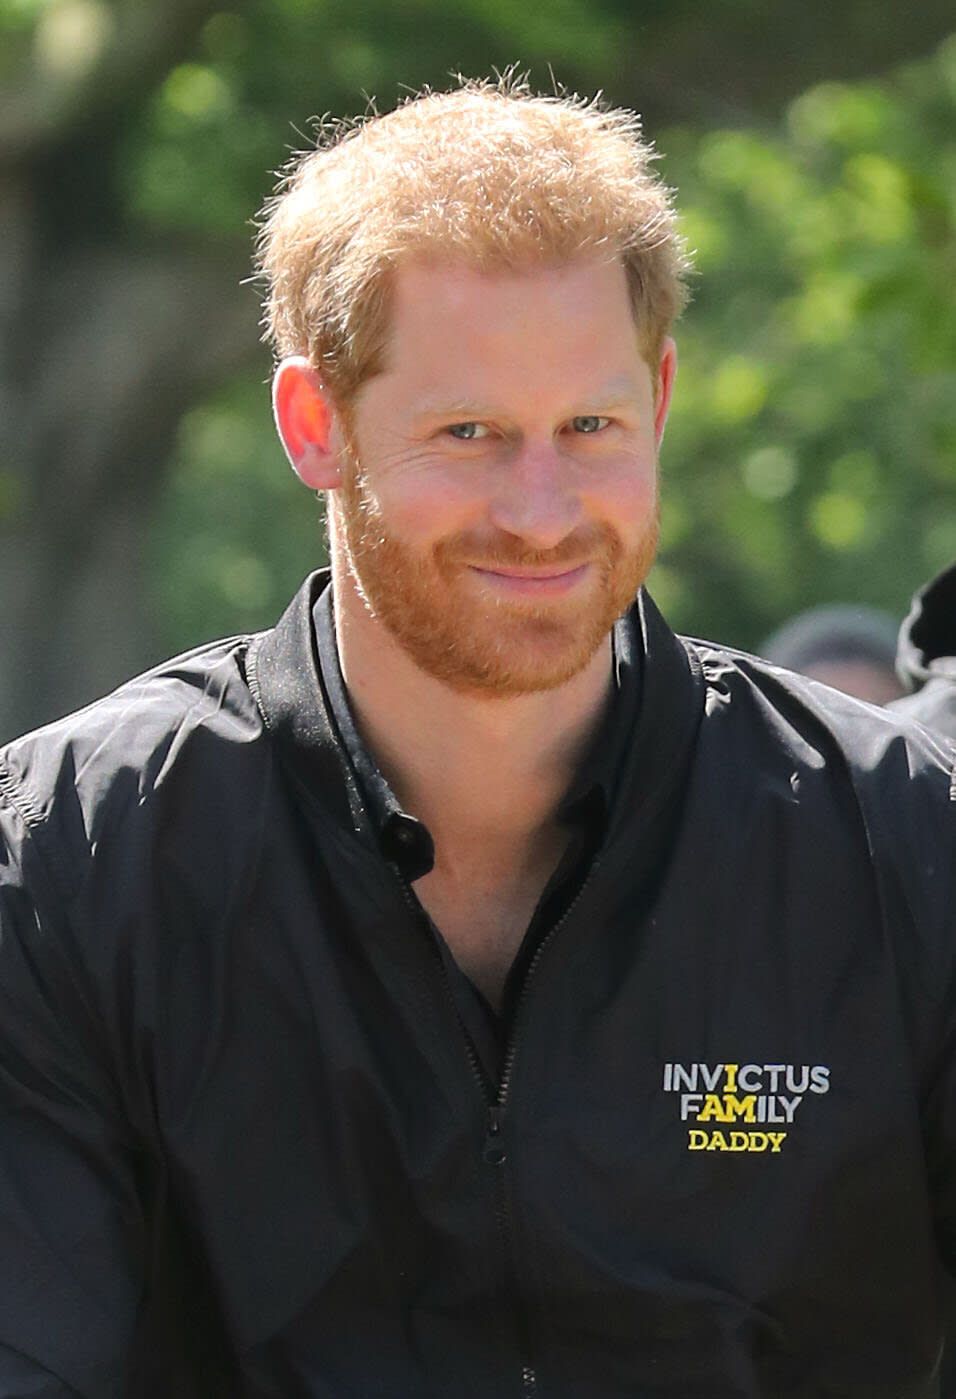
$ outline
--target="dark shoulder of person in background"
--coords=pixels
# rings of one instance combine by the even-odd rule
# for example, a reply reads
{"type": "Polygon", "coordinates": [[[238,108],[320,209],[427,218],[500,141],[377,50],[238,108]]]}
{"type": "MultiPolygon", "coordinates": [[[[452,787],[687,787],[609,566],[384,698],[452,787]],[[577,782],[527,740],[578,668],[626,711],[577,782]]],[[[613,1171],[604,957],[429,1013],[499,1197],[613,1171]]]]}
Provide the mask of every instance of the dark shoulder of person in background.
{"type": "Polygon", "coordinates": [[[888,707],[956,739],[956,561],[916,592],[899,632],[896,665],[897,675],[908,693],[894,702],[888,707]]]}

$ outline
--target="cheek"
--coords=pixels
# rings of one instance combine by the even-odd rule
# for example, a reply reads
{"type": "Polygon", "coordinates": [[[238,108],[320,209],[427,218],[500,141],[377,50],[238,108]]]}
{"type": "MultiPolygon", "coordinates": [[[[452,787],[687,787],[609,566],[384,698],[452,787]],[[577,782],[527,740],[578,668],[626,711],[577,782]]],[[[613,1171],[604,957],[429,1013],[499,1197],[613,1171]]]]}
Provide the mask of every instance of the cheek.
{"type": "Polygon", "coordinates": [[[632,463],[625,469],[607,474],[597,491],[591,492],[590,513],[604,519],[626,540],[638,540],[645,536],[650,522],[656,518],[658,498],[656,465],[636,466],[632,463]]]}
{"type": "Polygon", "coordinates": [[[454,473],[444,471],[411,473],[403,478],[383,482],[375,497],[380,511],[390,530],[410,543],[423,542],[455,534],[480,519],[484,506],[483,500],[464,472],[454,473]]]}

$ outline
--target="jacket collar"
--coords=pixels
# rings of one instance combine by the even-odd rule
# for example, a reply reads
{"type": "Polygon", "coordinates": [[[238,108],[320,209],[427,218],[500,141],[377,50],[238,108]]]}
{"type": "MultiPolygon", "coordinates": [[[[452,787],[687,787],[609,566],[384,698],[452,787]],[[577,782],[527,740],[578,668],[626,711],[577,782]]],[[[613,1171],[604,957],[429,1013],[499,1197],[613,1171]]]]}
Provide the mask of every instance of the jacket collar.
{"type": "MultiPolygon", "coordinates": [[[[248,683],[267,727],[291,776],[314,800],[317,796],[341,825],[351,828],[372,845],[378,840],[348,757],[339,739],[318,661],[313,614],[314,604],[331,579],[328,568],[309,576],[274,629],[252,638],[246,662],[248,683]]],[[[643,648],[641,699],[634,712],[608,829],[608,845],[624,830],[633,838],[635,823],[649,831],[663,810],[672,810],[681,791],[703,708],[703,678],[694,645],[678,640],[643,589],[637,599],[635,636],[643,648]]]]}
{"type": "Polygon", "coordinates": [[[330,581],[330,569],[322,569],[307,578],[274,628],[252,638],[246,660],[247,680],[266,727],[294,781],[314,799],[319,793],[323,804],[340,824],[351,828],[361,835],[372,835],[353,771],[339,742],[321,684],[312,615],[315,600],[330,581]]]}
{"type": "Polygon", "coordinates": [[[669,839],[672,823],[678,813],[704,707],[705,683],[700,659],[694,642],[675,636],[647,592],[641,588],[635,605],[639,635],[644,649],[641,699],[618,786],[606,844],[608,851],[622,837],[632,848],[636,830],[640,836],[641,851],[639,863],[653,869],[669,839]]]}

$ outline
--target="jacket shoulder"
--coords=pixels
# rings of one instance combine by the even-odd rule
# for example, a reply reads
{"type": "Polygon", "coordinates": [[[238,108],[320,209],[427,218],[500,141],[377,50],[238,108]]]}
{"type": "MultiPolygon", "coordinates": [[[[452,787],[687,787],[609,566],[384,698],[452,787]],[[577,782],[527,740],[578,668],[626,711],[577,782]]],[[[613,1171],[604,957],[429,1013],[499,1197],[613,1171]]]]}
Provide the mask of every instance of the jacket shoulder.
{"type": "Polygon", "coordinates": [[[742,725],[752,740],[755,729],[794,766],[817,771],[830,784],[841,780],[852,792],[874,847],[884,849],[889,859],[904,851],[947,847],[951,864],[956,829],[956,747],[946,735],[926,728],[906,713],[864,702],[819,682],[742,652],[696,643],[709,689],[746,717],[742,725]]]}
{"type": "Polygon", "coordinates": [[[182,786],[187,774],[192,784],[199,773],[206,782],[226,783],[232,773],[244,778],[264,726],[245,676],[244,659],[249,637],[216,642],[168,660],[80,710],[17,739],[0,751],[0,843],[12,848],[31,843],[62,894],[70,894],[87,859],[106,837],[149,819],[151,811],[182,786]]]}
{"type": "Polygon", "coordinates": [[[951,800],[956,752],[944,733],[929,732],[900,702],[884,708],[857,699],[816,680],[785,669],[748,653],[695,640],[684,640],[698,655],[708,689],[708,709],[712,711],[726,704],[754,725],[766,727],[786,755],[826,758],[842,761],[855,784],[866,784],[870,777],[879,777],[880,782],[892,781],[894,770],[907,785],[922,781],[951,800]]]}
{"type": "Polygon", "coordinates": [[[746,654],[695,642],[707,684],[707,715],[703,727],[711,763],[720,762],[729,782],[752,790],[759,784],[789,792],[804,830],[820,830],[818,858],[821,863],[837,858],[830,830],[853,834],[869,870],[867,883],[875,892],[883,912],[882,925],[903,963],[918,967],[937,990],[956,981],[956,744],[905,716],[855,699],[825,685],[746,654]]]}
{"type": "Polygon", "coordinates": [[[895,701],[890,707],[894,712],[916,720],[925,726],[956,741],[956,661],[945,671],[931,676],[917,692],[895,701]]]}

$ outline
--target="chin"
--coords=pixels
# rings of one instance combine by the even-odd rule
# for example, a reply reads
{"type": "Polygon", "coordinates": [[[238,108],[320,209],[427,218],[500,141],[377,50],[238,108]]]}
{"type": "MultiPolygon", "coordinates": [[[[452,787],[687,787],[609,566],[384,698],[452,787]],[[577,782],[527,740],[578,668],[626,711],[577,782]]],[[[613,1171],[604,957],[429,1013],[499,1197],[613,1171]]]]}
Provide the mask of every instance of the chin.
{"type": "MultiPolygon", "coordinates": [[[[592,531],[589,551],[579,543],[569,559],[587,557],[595,567],[569,594],[548,598],[490,595],[487,584],[476,582],[469,562],[476,552],[453,540],[419,554],[373,519],[367,506],[345,511],[345,539],[350,575],[369,617],[423,673],[465,695],[506,698],[555,690],[570,682],[590,664],[617,620],[632,604],[653,560],[657,538],[656,521],[639,547],[627,550],[619,536],[605,525],[592,531]]],[[[535,558],[534,562],[555,562],[556,551],[548,558],[535,558]]],[[[533,562],[506,558],[503,562],[533,562]]]]}

